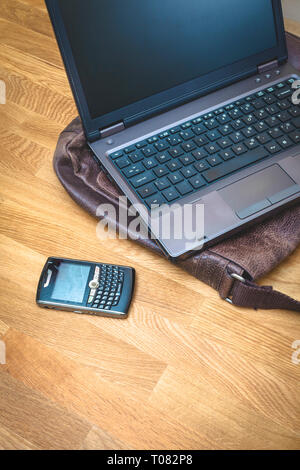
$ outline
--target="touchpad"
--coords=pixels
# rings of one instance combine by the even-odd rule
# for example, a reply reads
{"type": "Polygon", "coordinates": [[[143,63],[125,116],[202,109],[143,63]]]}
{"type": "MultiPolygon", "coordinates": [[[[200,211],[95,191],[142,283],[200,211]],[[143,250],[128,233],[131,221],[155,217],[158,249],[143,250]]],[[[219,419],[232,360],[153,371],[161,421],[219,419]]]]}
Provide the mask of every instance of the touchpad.
{"type": "Polygon", "coordinates": [[[249,176],[220,190],[219,192],[222,197],[235,211],[240,218],[245,218],[252,214],[248,211],[248,207],[254,213],[267,207],[272,205],[269,199],[275,194],[280,193],[288,188],[295,185],[295,183],[279,165],[276,164],[249,176]]]}

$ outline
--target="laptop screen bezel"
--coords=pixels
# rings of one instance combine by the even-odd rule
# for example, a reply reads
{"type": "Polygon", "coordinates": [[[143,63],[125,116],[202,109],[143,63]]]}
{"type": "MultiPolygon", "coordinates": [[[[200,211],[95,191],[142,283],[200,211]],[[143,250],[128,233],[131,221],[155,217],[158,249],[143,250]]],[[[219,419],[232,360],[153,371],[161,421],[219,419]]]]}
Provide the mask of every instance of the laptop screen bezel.
{"type": "Polygon", "coordinates": [[[281,0],[271,0],[274,14],[275,28],[277,39],[277,46],[246,58],[242,60],[226,66],[187,82],[151,96],[96,118],[91,117],[86,99],[62,17],[58,0],[45,0],[66,70],[73,94],[83,125],[88,140],[94,140],[100,137],[99,129],[103,129],[123,121],[126,127],[130,125],[157,114],[165,111],[233,83],[238,80],[257,73],[257,66],[276,59],[281,63],[287,60],[287,52],[284,28],[281,0]]]}

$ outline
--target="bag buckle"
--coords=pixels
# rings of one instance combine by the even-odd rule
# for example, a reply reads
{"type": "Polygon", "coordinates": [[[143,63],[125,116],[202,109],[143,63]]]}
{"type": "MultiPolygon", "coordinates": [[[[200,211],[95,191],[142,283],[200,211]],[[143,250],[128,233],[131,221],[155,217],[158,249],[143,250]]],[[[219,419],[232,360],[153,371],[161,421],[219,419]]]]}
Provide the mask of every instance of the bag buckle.
{"type": "MultiPolygon", "coordinates": [[[[229,273],[230,277],[243,283],[247,282],[245,281],[247,280],[243,277],[235,273],[229,273]]],[[[225,299],[228,303],[233,304],[232,300],[228,297],[225,298],[225,299]]]]}

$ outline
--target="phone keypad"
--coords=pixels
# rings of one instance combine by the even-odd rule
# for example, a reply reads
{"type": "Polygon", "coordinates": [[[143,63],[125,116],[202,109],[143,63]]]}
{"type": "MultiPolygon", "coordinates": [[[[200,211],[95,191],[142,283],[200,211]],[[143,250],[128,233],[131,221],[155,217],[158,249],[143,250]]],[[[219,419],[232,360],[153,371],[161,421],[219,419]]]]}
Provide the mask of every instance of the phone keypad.
{"type": "Polygon", "coordinates": [[[121,295],[123,286],[124,278],[124,273],[122,269],[117,266],[111,265],[103,265],[100,267],[96,267],[94,276],[94,280],[99,283],[99,287],[96,289],[91,289],[90,294],[88,301],[88,304],[92,304],[92,308],[97,308],[105,310],[109,310],[113,307],[117,306],[120,300],[121,295]]]}

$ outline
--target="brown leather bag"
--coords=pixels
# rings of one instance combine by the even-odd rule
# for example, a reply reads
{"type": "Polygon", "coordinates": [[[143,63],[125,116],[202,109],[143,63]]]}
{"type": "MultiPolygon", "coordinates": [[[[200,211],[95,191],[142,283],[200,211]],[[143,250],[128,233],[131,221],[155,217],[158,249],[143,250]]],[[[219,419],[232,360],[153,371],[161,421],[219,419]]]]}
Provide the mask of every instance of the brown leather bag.
{"type": "MultiPolygon", "coordinates": [[[[254,281],[270,271],[285,258],[290,255],[300,242],[300,203],[283,211],[279,214],[212,247],[197,253],[184,260],[175,261],[178,265],[197,278],[217,290],[222,298],[238,306],[268,309],[284,309],[300,311],[300,302],[293,299],[284,294],[274,290],[269,286],[259,286],[254,281]]],[[[86,141],[80,120],[76,118],[60,135],[54,158],[54,168],[59,179],[69,194],[77,203],[94,216],[99,205],[103,203],[111,203],[117,208],[120,191],[107,177],[95,161],[86,141]]],[[[289,51],[289,59],[293,66],[300,70],[300,39],[287,33],[287,40],[289,51]]],[[[141,238],[138,242],[164,256],[163,252],[153,240],[141,238]]],[[[119,230],[127,228],[119,226],[119,230]]]]}

